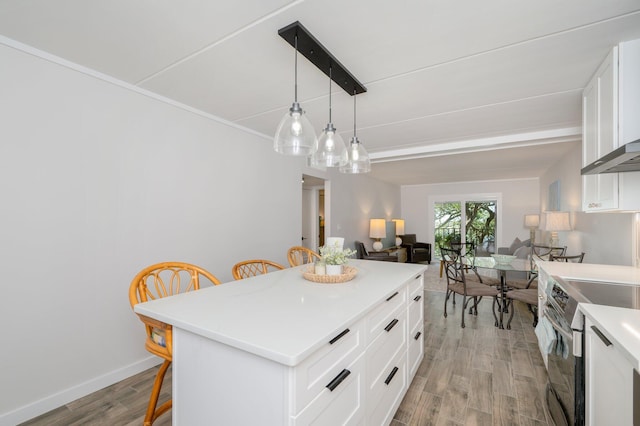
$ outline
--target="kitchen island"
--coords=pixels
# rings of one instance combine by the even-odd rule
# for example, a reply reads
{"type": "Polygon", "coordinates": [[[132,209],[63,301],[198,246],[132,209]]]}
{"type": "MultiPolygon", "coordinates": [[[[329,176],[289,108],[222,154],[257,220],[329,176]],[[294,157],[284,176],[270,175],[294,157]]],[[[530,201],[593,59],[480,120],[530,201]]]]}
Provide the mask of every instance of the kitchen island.
{"type": "Polygon", "coordinates": [[[354,280],[341,284],[321,284],[308,281],[302,277],[302,266],[137,305],[135,312],[173,325],[173,425],[245,424],[249,425],[320,424],[388,424],[407,390],[423,356],[423,274],[427,265],[352,260],[350,264],[359,270],[354,280]]]}

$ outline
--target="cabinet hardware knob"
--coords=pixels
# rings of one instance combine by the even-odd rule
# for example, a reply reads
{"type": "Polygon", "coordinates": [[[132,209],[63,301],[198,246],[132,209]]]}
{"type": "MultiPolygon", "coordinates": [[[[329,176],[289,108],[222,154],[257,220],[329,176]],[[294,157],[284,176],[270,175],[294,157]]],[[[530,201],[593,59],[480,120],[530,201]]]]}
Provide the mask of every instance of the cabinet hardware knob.
{"type": "Polygon", "coordinates": [[[413,300],[417,302],[418,301],[423,297],[419,295],[417,296],[413,299],[413,300]]]}
{"type": "Polygon", "coordinates": [[[344,381],[351,373],[348,369],[344,369],[325,387],[327,388],[331,391],[332,391],[344,381]]]}
{"type": "Polygon", "coordinates": [[[417,333],[414,337],[415,340],[418,340],[422,333],[421,332],[417,332],[417,333]]]}
{"type": "Polygon", "coordinates": [[[339,334],[329,341],[329,345],[330,343],[331,345],[338,341],[338,340],[344,336],[349,332],[350,332],[350,329],[347,328],[339,334]]]}
{"type": "Polygon", "coordinates": [[[397,373],[398,369],[397,367],[394,367],[389,375],[385,380],[384,382],[386,385],[390,385],[389,384],[395,375],[397,373]]]}

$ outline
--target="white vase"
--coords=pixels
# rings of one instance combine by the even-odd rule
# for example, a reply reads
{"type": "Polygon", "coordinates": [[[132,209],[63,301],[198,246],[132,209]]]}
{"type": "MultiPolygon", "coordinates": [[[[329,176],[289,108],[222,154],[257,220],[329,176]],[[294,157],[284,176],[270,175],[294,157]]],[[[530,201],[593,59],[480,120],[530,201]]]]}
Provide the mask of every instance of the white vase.
{"type": "Polygon", "coordinates": [[[342,274],[342,265],[333,265],[327,264],[326,267],[326,274],[329,275],[338,275],[342,274]]]}

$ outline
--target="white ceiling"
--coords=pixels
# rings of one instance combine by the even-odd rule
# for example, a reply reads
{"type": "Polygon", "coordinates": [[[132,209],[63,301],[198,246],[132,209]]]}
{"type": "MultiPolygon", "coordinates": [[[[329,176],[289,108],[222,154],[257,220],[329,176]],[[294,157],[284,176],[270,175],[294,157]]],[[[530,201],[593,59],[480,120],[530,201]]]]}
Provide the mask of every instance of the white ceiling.
{"type": "MultiPolygon", "coordinates": [[[[1,0],[0,5],[0,34],[9,38],[255,130],[270,137],[293,100],[293,48],[276,33],[278,29],[298,20],[369,90],[357,98],[357,135],[373,158],[372,175],[383,180],[400,184],[536,177],[580,141],[582,89],[613,44],[640,37],[640,0],[538,0],[534,1],[478,0],[318,0],[296,1],[274,0],[123,0],[101,1],[73,0],[1,0]]],[[[328,78],[301,56],[299,62],[299,100],[318,132],[326,125],[328,114],[328,78]]],[[[347,142],[353,134],[353,99],[334,85],[333,122],[347,142]]]]}

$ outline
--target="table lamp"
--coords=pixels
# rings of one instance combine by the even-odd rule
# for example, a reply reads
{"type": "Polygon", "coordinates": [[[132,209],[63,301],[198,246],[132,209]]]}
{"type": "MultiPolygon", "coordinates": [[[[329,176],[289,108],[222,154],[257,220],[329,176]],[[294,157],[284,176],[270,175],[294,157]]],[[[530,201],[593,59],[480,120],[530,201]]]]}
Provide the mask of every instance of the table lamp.
{"type": "Polygon", "coordinates": [[[392,219],[395,224],[395,234],[396,236],[395,243],[398,247],[402,244],[402,240],[399,235],[404,235],[405,231],[405,221],[402,219],[392,219]]]}
{"type": "Polygon", "coordinates": [[[386,223],[385,219],[370,219],[370,238],[376,239],[373,244],[373,248],[376,252],[382,250],[383,246],[382,241],[381,243],[380,239],[386,237],[386,223]]]}
{"type": "Polygon", "coordinates": [[[558,231],[571,231],[570,217],[569,212],[554,211],[550,211],[545,213],[545,221],[544,225],[543,230],[551,232],[551,238],[550,247],[557,247],[558,241],[558,231]]]}
{"type": "Polygon", "coordinates": [[[533,245],[535,241],[535,232],[539,225],[540,219],[540,215],[536,214],[527,214],[524,218],[524,224],[525,228],[529,228],[530,230],[530,236],[531,244],[533,245]]]}

